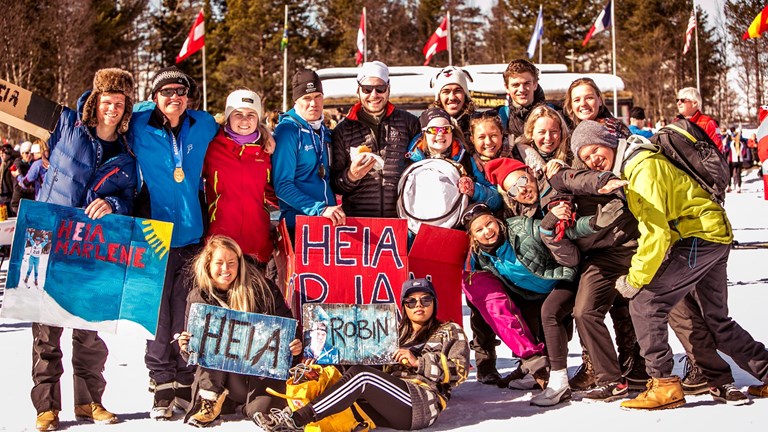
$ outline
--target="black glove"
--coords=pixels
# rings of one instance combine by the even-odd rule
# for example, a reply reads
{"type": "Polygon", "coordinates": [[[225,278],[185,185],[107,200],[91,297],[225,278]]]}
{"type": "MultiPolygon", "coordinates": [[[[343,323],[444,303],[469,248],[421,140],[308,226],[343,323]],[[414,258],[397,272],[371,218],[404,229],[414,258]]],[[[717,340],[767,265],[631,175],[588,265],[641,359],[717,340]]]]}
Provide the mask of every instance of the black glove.
{"type": "Polygon", "coordinates": [[[590,225],[593,229],[598,230],[602,229],[611,225],[624,213],[624,202],[620,199],[617,198],[604,205],[599,205],[596,214],[590,221],[590,225]]]}

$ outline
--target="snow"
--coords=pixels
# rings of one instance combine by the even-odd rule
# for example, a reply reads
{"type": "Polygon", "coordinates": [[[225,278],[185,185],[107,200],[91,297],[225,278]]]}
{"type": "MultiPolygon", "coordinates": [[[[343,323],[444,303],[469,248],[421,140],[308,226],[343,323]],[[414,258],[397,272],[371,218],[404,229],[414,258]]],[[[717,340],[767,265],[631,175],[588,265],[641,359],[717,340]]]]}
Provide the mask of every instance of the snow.
{"type": "MultiPolygon", "coordinates": [[[[709,395],[686,396],[688,403],[682,408],[657,412],[625,411],[619,407],[620,401],[609,403],[590,403],[575,401],[549,408],[536,408],[528,402],[535,391],[501,389],[476,383],[473,372],[469,380],[455,390],[447,408],[429,431],[484,431],[511,430],[536,431],[543,430],[593,431],[601,428],[634,431],[686,430],[693,426],[710,430],[748,430],[763,429],[768,407],[768,399],[753,399],[753,405],[736,407],[714,403],[709,395]]],[[[145,343],[138,325],[133,333],[128,329],[120,335],[102,334],[111,352],[104,371],[108,383],[103,404],[118,415],[122,421],[116,425],[104,426],[75,422],[73,411],[70,331],[65,331],[62,339],[65,373],[62,377],[62,397],[61,428],[70,431],[164,431],[191,430],[190,426],[182,424],[180,414],[175,414],[173,421],[161,422],[149,419],[148,412],[152,402],[151,394],[146,391],[148,380],[143,360],[145,343]]],[[[732,249],[729,263],[729,291],[731,315],[758,340],[768,341],[768,327],[764,323],[764,309],[768,279],[764,266],[768,261],[768,248],[748,248],[755,245],[763,247],[768,240],[768,201],[763,200],[763,185],[752,170],[744,174],[744,190],[742,194],[729,193],[726,204],[737,241],[745,248],[732,249]]],[[[3,347],[0,363],[0,379],[6,390],[0,392],[0,431],[34,431],[35,411],[29,398],[31,386],[31,324],[9,319],[0,319],[0,341],[3,347]]],[[[215,431],[235,431],[258,430],[251,421],[232,416],[225,416],[224,421],[215,423],[215,431]]],[[[759,382],[728,360],[732,366],[737,386],[743,389],[759,382]]],[[[570,343],[569,374],[573,375],[580,362],[579,343],[576,336],[570,343]]],[[[509,372],[515,364],[508,349],[500,347],[498,364],[502,372],[509,372]]],[[[677,360],[684,354],[681,346],[672,333],[670,341],[677,360]]],[[[675,363],[675,373],[682,374],[682,363],[675,363]]],[[[469,329],[466,313],[464,327],[469,329]]]]}

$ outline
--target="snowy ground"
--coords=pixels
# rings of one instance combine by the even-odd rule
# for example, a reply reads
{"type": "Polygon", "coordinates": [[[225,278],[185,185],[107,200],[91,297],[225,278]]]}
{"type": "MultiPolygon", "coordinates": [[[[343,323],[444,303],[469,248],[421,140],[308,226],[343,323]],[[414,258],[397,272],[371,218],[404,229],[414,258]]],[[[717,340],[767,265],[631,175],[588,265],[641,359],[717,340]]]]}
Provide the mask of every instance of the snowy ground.
{"type": "MultiPolygon", "coordinates": [[[[472,375],[469,381],[457,389],[447,409],[429,430],[491,431],[515,429],[526,431],[548,431],[552,430],[589,431],[599,430],[603,424],[606,430],[643,431],[688,430],[691,426],[708,430],[759,430],[768,418],[768,399],[756,399],[752,405],[736,407],[715,404],[708,395],[688,397],[686,406],[674,410],[655,412],[630,412],[620,409],[619,402],[590,404],[576,401],[547,409],[530,406],[531,391],[503,390],[477,383],[472,375]]],[[[730,305],[731,315],[758,340],[768,341],[768,328],[763,317],[768,287],[768,271],[762,266],[768,264],[768,201],[764,201],[762,181],[751,171],[745,175],[744,193],[728,195],[727,209],[735,231],[735,237],[742,247],[732,250],[729,265],[730,305]]],[[[63,411],[60,415],[62,430],[79,431],[163,431],[192,430],[175,416],[173,421],[157,422],[148,418],[151,396],[146,390],[147,376],[143,361],[144,340],[129,333],[120,336],[102,334],[111,351],[105,373],[108,385],[104,398],[105,406],[120,416],[121,422],[108,427],[75,422],[73,410],[69,331],[63,337],[65,374],[62,380],[63,411]]],[[[0,359],[0,382],[5,390],[0,392],[0,431],[34,431],[35,411],[29,399],[31,360],[31,343],[30,324],[0,318],[0,341],[3,347],[0,359]]],[[[257,430],[251,421],[228,417],[216,424],[214,430],[225,431],[257,430]]],[[[570,345],[569,371],[572,376],[580,362],[579,342],[574,338],[570,345]]],[[[758,381],[733,365],[736,384],[743,389],[758,381]]],[[[509,372],[514,364],[508,349],[499,349],[499,366],[503,372],[509,372]]],[[[677,359],[684,352],[673,335],[670,341],[677,359]]],[[[681,363],[676,363],[676,373],[681,373],[681,363]]]]}

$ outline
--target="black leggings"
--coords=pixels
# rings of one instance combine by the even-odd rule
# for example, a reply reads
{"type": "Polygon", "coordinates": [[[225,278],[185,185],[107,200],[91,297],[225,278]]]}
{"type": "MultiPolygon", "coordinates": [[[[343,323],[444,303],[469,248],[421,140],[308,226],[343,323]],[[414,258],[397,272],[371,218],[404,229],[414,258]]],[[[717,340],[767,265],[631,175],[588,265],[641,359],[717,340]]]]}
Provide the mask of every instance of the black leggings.
{"type": "Polygon", "coordinates": [[[311,422],[318,421],[329,416],[343,411],[357,402],[362,409],[373,421],[378,426],[402,430],[407,430],[411,429],[413,408],[410,394],[406,384],[403,380],[369,366],[357,365],[349,368],[340,380],[324,391],[321,395],[306,406],[293,413],[293,418],[296,425],[302,427],[311,422]]]}
{"type": "Polygon", "coordinates": [[[734,187],[741,187],[742,183],[741,180],[742,166],[742,162],[731,162],[730,165],[731,175],[731,179],[734,187]]]}

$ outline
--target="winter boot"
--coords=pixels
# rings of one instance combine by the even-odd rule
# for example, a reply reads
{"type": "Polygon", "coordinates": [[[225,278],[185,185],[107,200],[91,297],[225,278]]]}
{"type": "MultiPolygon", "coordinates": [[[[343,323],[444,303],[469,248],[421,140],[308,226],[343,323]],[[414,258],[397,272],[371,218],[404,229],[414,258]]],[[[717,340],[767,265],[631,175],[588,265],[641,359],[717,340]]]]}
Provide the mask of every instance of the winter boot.
{"type": "Polygon", "coordinates": [[[36,429],[39,431],[54,431],[58,429],[59,423],[58,415],[58,411],[54,410],[52,411],[45,411],[38,414],[36,420],[36,429]]]}
{"type": "Polygon", "coordinates": [[[92,402],[91,404],[75,405],[75,415],[77,420],[103,424],[115,424],[118,420],[117,416],[105,409],[101,403],[92,402]]]}
{"type": "Polygon", "coordinates": [[[501,377],[496,367],[496,357],[495,348],[491,351],[482,349],[478,347],[474,347],[475,352],[476,374],[478,382],[488,385],[497,385],[501,381],[501,377]]]}
{"type": "Polygon", "coordinates": [[[173,382],[167,382],[169,383],[156,384],[154,394],[153,406],[149,417],[157,420],[167,420],[171,418],[175,395],[173,382]]]}
{"type": "Polygon", "coordinates": [[[182,384],[178,382],[174,382],[174,406],[181,411],[186,412],[189,410],[191,404],[192,394],[191,384],[182,384]]]}
{"type": "Polygon", "coordinates": [[[680,379],[677,375],[666,378],[650,378],[647,385],[647,390],[639,394],[636,398],[625,401],[621,403],[621,407],[627,409],[634,409],[655,410],[676,408],[686,404],[680,379]]]}
{"type": "Polygon", "coordinates": [[[584,391],[595,387],[596,383],[595,373],[589,355],[585,349],[582,352],[582,358],[583,362],[573,377],[569,381],[570,388],[574,391],[584,391]]]}
{"type": "Polygon", "coordinates": [[[199,390],[199,398],[194,407],[199,407],[196,413],[191,416],[188,423],[193,426],[202,428],[207,426],[217,419],[221,413],[224,402],[228,393],[226,389],[220,394],[207,390],[199,390]]]}
{"type": "Polygon", "coordinates": [[[286,407],[281,410],[276,408],[272,408],[269,414],[257,413],[255,414],[253,419],[257,426],[267,432],[283,432],[302,431],[303,427],[297,427],[293,420],[291,408],[286,407]]]}
{"type": "Polygon", "coordinates": [[[764,398],[768,398],[768,384],[764,384],[762,385],[757,385],[749,386],[748,391],[749,394],[756,397],[764,398]]]}
{"type": "Polygon", "coordinates": [[[682,386],[683,390],[686,395],[696,395],[708,393],[709,389],[706,377],[705,377],[700,369],[696,366],[695,362],[690,360],[687,356],[683,356],[679,361],[684,362],[684,376],[682,382],[682,386]]]}

